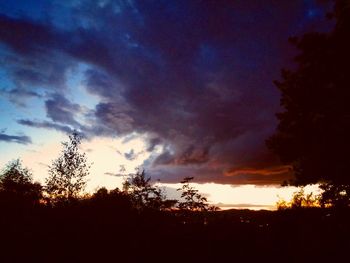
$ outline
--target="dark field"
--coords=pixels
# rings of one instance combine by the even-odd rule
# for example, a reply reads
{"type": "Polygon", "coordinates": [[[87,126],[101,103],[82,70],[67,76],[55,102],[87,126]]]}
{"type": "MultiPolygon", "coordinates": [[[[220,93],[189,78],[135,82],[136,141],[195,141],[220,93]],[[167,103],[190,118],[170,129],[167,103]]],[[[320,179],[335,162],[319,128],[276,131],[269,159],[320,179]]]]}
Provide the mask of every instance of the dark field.
{"type": "Polygon", "coordinates": [[[3,205],[0,221],[1,227],[1,262],[260,262],[347,262],[350,245],[349,211],[328,209],[302,209],[278,211],[262,211],[234,210],[210,212],[187,213],[150,211],[136,211],[120,204],[99,203],[95,199],[84,202],[54,208],[37,206],[33,208],[7,207],[3,205]]]}

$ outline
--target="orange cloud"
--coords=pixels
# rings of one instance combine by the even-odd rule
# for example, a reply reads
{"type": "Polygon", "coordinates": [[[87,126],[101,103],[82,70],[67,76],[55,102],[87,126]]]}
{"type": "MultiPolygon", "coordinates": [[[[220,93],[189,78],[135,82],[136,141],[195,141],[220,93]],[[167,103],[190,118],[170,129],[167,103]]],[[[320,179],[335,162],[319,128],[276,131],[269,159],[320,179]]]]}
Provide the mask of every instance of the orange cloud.
{"type": "Polygon", "coordinates": [[[229,169],[230,170],[224,172],[224,175],[227,176],[249,175],[258,175],[267,176],[283,174],[290,173],[292,168],[288,165],[284,165],[280,166],[272,167],[259,169],[253,168],[238,168],[240,169],[235,168],[229,169]]]}

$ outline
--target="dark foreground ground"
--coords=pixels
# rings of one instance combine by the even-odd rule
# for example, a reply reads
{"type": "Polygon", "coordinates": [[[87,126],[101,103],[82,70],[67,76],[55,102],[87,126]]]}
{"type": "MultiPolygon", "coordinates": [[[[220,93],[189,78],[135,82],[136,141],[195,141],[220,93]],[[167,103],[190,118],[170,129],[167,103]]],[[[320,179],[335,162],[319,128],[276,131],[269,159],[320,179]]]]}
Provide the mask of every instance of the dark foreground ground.
{"type": "Polygon", "coordinates": [[[111,205],[88,204],[84,205],[55,208],[42,207],[28,208],[10,207],[2,208],[0,220],[1,232],[0,262],[350,262],[350,211],[339,211],[328,209],[311,209],[276,211],[262,211],[234,210],[194,214],[181,215],[174,212],[135,211],[126,209],[117,209],[111,205]]]}

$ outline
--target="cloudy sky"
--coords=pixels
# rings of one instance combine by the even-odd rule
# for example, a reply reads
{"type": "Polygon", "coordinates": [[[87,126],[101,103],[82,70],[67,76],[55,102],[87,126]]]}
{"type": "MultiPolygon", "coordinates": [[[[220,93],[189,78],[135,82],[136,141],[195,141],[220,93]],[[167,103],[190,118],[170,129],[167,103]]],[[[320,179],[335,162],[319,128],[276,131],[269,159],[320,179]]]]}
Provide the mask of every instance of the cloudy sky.
{"type": "MultiPolygon", "coordinates": [[[[0,2],[0,166],[19,156],[33,171],[38,181],[46,176],[47,167],[60,151],[60,142],[67,139],[66,135],[75,129],[81,131],[86,139],[82,147],[93,163],[90,188],[104,185],[112,187],[121,182],[120,171],[129,171],[141,165],[153,179],[159,179],[168,185],[179,182],[184,176],[194,176],[197,183],[218,187],[214,189],[255,189],[256,194],[262,189],[275,189],[284,180],[291,176],[287,167],[282,165],[266,148],[265,141],[276,127],[275,113],[279,110],[279,93],[272,81],[279,78],[281,67],[294,67],[291,60],[296,51],[288,44],[288,37],[311,31],[328,31],[331,25],[324,15],[331,7],[328,1],[312,0],[279,1],[143,0],[118,1],[98,0],[44,1],[13,0],[0,2]]],[[[252,203],[251,199],[233,200],[223,198],[223,203],[252,203]]],[[[219,199],[217,193],[209,187],[207,191],[209,198],[219,199]]]]}

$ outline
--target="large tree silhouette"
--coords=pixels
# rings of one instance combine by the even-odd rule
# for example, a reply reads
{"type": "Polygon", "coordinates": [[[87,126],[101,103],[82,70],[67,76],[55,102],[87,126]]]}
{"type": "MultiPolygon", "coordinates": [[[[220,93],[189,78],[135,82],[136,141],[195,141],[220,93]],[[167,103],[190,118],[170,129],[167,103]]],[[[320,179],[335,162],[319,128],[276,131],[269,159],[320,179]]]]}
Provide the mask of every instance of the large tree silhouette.
{"type": "Polygon", "coordinates": [[[311,183],[324,182],[331,185],[344,186],[348,190],[345,186],[350,184],[350,178],[348,170],[350,142],[350,69],[349,65],[350,57],[350,0],[337,0],[335,4],[334,12],[328,16],[335,19],[335,27],[330,33],[309,33],[299,38],[290,38],[291,43],[299,50],[299,54],[294,58],[298,68],[294,70],[282,70],[282,80],[274,82],[281,92],[281,105],[285,111],[277,114],[279,121],[277,131],[267,142],[268,147],[280,156],[281,160],[285,163],[292,164],[295,174],[295,180],[288,182],[295,185],[303,185],[311,183]]]}
{"type": "Polygon", "coordinates": [[[89,166],[85,154],[79,151],[79,146],[81,143],[81,136],[75,132],[69,136],[69,142],[62,142],[63,148],[60,156],[55,160],[53,162],[49,169],[49,177],[46,181],[46,191],[52,200],[68,201],[78,197],[82,192],[86,185],[86,177],[89,173],[89,166]]]}

